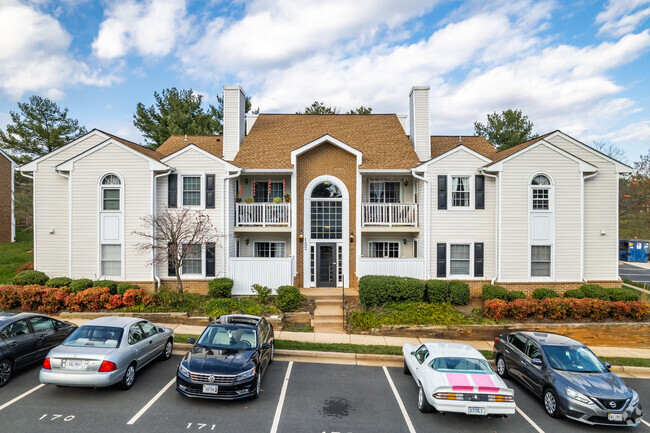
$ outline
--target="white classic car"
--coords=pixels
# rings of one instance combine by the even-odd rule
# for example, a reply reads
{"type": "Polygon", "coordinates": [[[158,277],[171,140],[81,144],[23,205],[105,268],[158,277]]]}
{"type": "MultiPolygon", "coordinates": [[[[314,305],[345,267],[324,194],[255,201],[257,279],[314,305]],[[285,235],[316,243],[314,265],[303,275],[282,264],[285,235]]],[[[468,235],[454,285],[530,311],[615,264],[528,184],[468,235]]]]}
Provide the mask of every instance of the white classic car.
{"type": "Polygon", "coordinates": [[[507,415],[515,413],[514,393],[493,370],[491,366],[479,351],[468,345],[456,343],[428,343],[418,346],[403,344],[404,374],[411,374],[419,388],[418,399],[418,409],[423,412],[430,412],[434,409],[440,412],[455,412],[473,415],[507,415]]]}

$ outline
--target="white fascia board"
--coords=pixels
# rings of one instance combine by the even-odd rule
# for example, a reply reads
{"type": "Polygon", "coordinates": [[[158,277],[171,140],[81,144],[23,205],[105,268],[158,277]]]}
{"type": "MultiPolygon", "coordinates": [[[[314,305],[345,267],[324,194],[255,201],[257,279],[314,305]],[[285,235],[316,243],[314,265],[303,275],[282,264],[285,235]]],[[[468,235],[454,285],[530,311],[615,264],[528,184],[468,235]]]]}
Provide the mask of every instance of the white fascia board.
{"type": "Polygon", "coordinates": [[[240,168],[202,149],[194,144],[189,144],[181,149],[161,159],[161,162],[165,163],[169,162],[175,158],[190,150],[194,150],[206,157],[222,164],[229,171],[239,171],[240,168]]]}
{"type": "Polygon", "coordinates": [[[105,139],[105,140],[110,138],[108,135],[96,129],[94,129],[87,133],[83,135],[63,146],[26,164],[20,167],[20,172],[34,172],[37,168],[37,164],[55,155],[64,150],[77,144],[81,141],[87,138],[92,135],[96,135],[101,137],[105,139]]]}
{"type": "Polygon", "coordinates": [[[109,138],[101,143],[74,157],[54,167],[56,171],[72,171],[74,168],[74,163],[100,150],[109,145],[115,145],[139,157],[149,161],[150,169],[151,171],[168,170],[168,166],[145,155],[135,150],[112,138],[109,138]]]}
{"type": "Polygon", "coordinates": [[[554,145],[544,140],[541,140],[493,164],[483,167],[487,171],[496,171],[494,172],[502,171],[505,163],[523,154],[540,146],[544,146],[569,159],[579,164],[580,172],[598,172],[598,168],[595,166],[554,145]]]}
{"type": "Polygon", "coordinates": [[[464,151],[475,157],[482,160],[487,163],[490,163],[492,160],[471,149],[466,146],[461,144],[442,154],[432,159],[421,164],[414,168],[418,171],[425,171],[428,167],[430,165],[460,151],[464,151]]]}
{"type": "Polygon", "coordinates": [[[314,148],[321,144],[328,142],[350,153],[351,153],[357,157],[357,165],[361,165],[362,161],[362,153],[356,149],[344,143],[328,134],[323,136],[292,151],[291,154],[291,163],[295,168],[297,156],[314,148]]]}
{"type": "Polygon", "coordinates": [[[242,169],[242,173],[261,174],[265,173],[269,173],[284,174],[282,173],[290,174],[294,172],[294,169],[242,169]]]}
{"type": "Polygon", "coordinates": [[[411,174],[411,169],[359,169],[359,173],[362,174],[411,174]]]}
{"type": "Polygon", "coordinates": [[[558,130],[545,138],[548,139],[552,137],[559,136],[591,153],[600,157],[614,164],[617,173],[621,174],[632,173],[634,168],[622,163],[611,157],[601,152],[600,152],[585,144],[558,130]]]}
{"type": "Polygon", "coordinates": [[[11,164],[14,169],[18,168],[18,164],[6,153],[1,149],[0,150],[0,155],[4,156],[11,164]]]}

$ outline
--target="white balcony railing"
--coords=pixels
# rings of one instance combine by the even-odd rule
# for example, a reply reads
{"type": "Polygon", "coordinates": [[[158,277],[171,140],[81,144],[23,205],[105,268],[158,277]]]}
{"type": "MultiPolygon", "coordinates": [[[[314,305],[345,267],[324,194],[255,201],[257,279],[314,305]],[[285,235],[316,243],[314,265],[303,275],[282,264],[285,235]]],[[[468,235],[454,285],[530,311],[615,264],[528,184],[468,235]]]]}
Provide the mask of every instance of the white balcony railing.
{"type": "Polygon", "coordinates": [[[290,203],[282,203],[270,202],[268,203],[236,203],[236,222],[237,226],[290,226],[291,222],[291,212],[290,203]]]}
{"type": "Polygon", "coordinates": [[[363,226],[418,226],[418,205],[415,203],[362,203],[363,222],[363,226]]]}
{"type": "Polygon", "coordinates": [[[254,284],[258,284],[275,289],[281,286],[293,284],[293,257],[275,258],[262,258],[240,257],[235,258],[231,257],[229,259],[229,274],[233,281],[232,295],[246,295],[255,294],[250,287],[254,284]]]}
{"type": "Polygon", "coordinates": [[[365,275],[384,275],[406,277],[410,277],[420,279],[425,279],[425,263],[424,259],[414,258],[360,258],[357,265],[357,274],[360,278],[365,275]]]}

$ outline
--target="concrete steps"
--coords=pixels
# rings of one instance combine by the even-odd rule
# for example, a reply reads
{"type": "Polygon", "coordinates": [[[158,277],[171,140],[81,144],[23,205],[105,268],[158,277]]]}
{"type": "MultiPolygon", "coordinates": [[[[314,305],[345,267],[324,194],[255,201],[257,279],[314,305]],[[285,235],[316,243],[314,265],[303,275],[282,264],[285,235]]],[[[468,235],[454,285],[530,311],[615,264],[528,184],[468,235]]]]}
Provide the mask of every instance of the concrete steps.
{"type": "MultiPolygon", "coordinates": [[[[315,332],[322,333],[345,333],[343,326],[343,320],[342,297],[343,293],[341,288],[304,288],[300,290],[307,298],[315,301],[316,308],[314,312],[312,323],[315,332]]],[[[358,295],[358,292],[350,290],[350,295],[346,289],[346,297],[358,295]]]]}

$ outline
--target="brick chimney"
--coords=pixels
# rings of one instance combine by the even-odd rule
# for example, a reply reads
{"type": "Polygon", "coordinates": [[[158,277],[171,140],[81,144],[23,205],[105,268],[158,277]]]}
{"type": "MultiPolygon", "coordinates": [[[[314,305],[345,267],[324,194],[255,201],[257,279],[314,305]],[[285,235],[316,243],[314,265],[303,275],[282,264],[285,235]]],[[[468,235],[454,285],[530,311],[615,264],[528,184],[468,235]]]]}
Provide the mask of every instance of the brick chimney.
{"type": "Polygon", "coordinates": [[[431,157],[430,133],[429,128],[429,86],[413,86],[409,96],[409,136],[416,153],[421,161],[428,161],[431,157]]]}
{"type": "Polygon", "coordinates": [[[245,95],[242,89],[238,86],[224,86],[223,102],[223,151],[224,159],[231,162],[235,157],[245,137],[245,95]]]}

